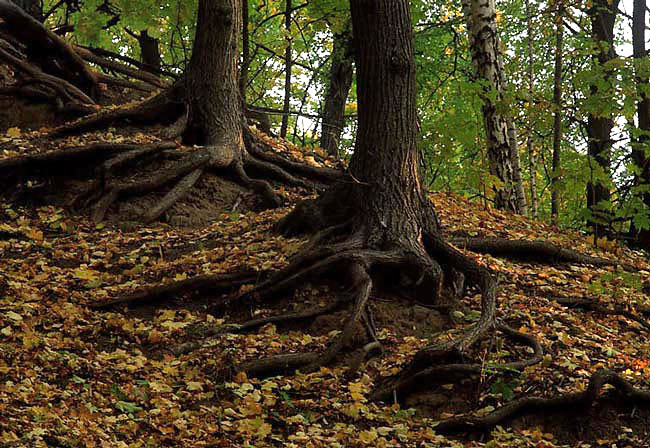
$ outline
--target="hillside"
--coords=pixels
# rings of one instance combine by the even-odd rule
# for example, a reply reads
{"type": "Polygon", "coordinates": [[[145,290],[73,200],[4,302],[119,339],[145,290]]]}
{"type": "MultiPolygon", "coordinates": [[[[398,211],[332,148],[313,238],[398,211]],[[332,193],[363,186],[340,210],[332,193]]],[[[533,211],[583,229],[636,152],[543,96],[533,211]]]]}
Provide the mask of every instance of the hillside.
{"type": "MultiPolygon", "coordinates": [[[[533,259],[516,261],[464,251],[499,274],[499,318],[518,331],[536,336],[543,349],[543,361],[517,372],[489,368],[493,363],[531,357],[532,350],[494,333],[476,352],[485,369],[475,378],[450,379],[393,404],[372,403],[368,395],[381,378],[396,373],[429,338],[445,337],[477,319],[480,295],[471,289],[451,316],[419,305],[377,297],[370,309],[382,309],[375,327],[382,353],[354,349],[372,342],[359,335],[356,347],[319,372],[257,379],[236,372],[236,365],[272,354],[322,349],[345,315],[335,309],[327,315],[276,326],[271,323],[247,331],[228,325],[287,312],[301,312],[333,304],[337,284],[321,287],[306,285],[294,296],[280,296],[273,306],[214,308],[214,304],[248,289],[268,271],[283,267],[306,240],[281,238],[271,228],[298,199],[314,194],[306,189],[274,186],[288,201],[283,208],[259,212],[244,192],[236,191],[220,207],[208,180],[198,185],[168,213],[167,223],[139,224],[128,219],[129,203],[110,208],[106,221],[96,225],[84,213],[74,214],[64,207],[74,186],[28,184],[18,197],[4,197],[0,211],[0,432],[0,447],[289,446],[650,446],[650,409],[618,399],[612,391],[605,391],[597,403],[584,409],[560,409],[520,418],[487,434],[437,435],[435,421],[470,412],[483,415],[522,396],[549,397],[584,390],[592,374],[602,368],[612,369],[640,388],[650,388],[650,344],[647,337],[650,302],[650,261],[646,255],[600,240],[597,248],[586,236],[561,230],[527,218],[489,209],[454,195],[432,194],[445,234],[453,236],[488,236],[548,241],[562,247],[632,265],[640,270],[632,273],[578,264],[542,264],[533,259]],[[196,293],[178,295],[166,290],[144,298],[131,295],[144,288],[234,271],[246,273],[232,280],[234,288],[217,291],[196,286],[196,293]],[[117,298],[131,301],[105,306],[117,298]]],[[[100,141],[150,143],[158,138],[133,131],[121,136],[115,131],[53,141],[40,139],[42,134],[12,132],[2,138],[3,158],[100,141]]],[[[273,141],[276,152],[310,163],[336,165],[326,157],[273,141]]],[[[138,199],[131,207],[147,208],[146,199],[138,199]]]]}

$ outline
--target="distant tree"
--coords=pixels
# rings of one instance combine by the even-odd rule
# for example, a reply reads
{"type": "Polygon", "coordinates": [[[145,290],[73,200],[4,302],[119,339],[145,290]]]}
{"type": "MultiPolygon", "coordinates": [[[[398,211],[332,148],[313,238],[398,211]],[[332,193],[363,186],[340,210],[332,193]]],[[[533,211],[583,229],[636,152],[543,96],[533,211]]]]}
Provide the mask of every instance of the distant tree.
{"type": "MultiPolygon", "coordinates": [[[[650,86],[650,67],[648,63],[649,59],[646,50],[646,15],[647,5],[645,0],[634,0],[632,37],[638,99],[637,104],[637,115],[639,135],[632,143],[632,159],[636,167],[636,189],[643,205],[640,215],[646,217],[650,214],[650,152],[649,148],[650,140],[650,97],[648,93],[650,86]]],[[[631,227],[631,234],[643,248],[650,248],[650,225],[645,218],[644,226],[638,225],[633,219],[631,227]]]]}
{"type": "Polygon", "coordinates": [[[511,210],[525,215],[527,210],[521,175],[521,171],[516,133],[512,116],[503,111],[504,96],[507,86],[496,21],[497,13],[494,0],[463,0],[463,11],[467,25],[472,57],[479,80],[484,83],[485,92],[482,110],[487,142],[487,149],[490,174],[496,177],[495,186],[495,207],[511,210]]]}
{"type": "Polygon", "coordinates": [[[352,39],[351,24],[349,21],[342,31],[334,34],[333,39],[332,61],[327,86],[323,115],[320,146],[333,156],[338,156],[340,139],[345,123],[344,115],[347,98],[352,83],[354,71],[353,64],[354,57],[352,49],[352,39]]]}
{"type": "MultiPolygon", "coordinates": [[[[607,114],[591,111],[588,117],[587,127],[588,145],[588,155],[591,163],[596,164],[592,168],[592,176],[587,185],[587,204],[590,214],[587,223],[597,237],[608,234],[611,217],[610,191],[611,175],[611,159],[612,141],[611,132],[614,126],[614,120],[607,114]]],[[[592,38],[596,47],[594,62],[602,75],[605,86],[612,81],[612,73],[606,66],[607,62],[616,57],[614,45],[614,27],[618,9],[619,0],[594,0],[589,11],[591,26],[592,38]]],[[[610,101],[610,91],[602,84],[593,83],[590,87],[590,95],[603,101],[610,101]]]]}

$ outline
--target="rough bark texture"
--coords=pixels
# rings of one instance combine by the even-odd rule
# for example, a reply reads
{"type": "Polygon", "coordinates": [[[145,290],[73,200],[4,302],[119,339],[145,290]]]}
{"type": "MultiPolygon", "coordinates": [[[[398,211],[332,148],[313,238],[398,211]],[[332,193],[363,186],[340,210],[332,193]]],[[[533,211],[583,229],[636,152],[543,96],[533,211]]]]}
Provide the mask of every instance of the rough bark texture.
{"type": "Polygon", "coordinates": [[[223,148],[233,160],[240,158],[243,148],[241,103],[238,92],[237,75],[238,41],[241,24],[241,4],[239,0],[221,0],[217,1],[201,0],[199,6],[197,29],[192,55],[184,80],[179,81],[185,85],[189,112],[189,119],[183,138],[186,143],[223,148]]]}
{"type": "MultiPolygon", "coordinates": [[[[595,114],[589,114],[587,126],[588,144],[588,155],[592,163],[597,164],[592,169],[593,176],[587,185],[587,204],[592,216],[587,222],[597,236],[602,236],[608,232],[611,213],[609,204],[610,192],[607,182],[611,178],[610,165],[611,149],[612,145],[611,132],[614,125],[613,119],[595,114]]],[[[589,11],[593,38],[599,49],[594,62],[602,66],[610,60],[616,57],[614,50],[614,26],[618,8],[619,0],[595,0],[589,11]]],[[[595,96],[605,94],[599,91],[598,86],[592,85],[590,89],[591,94],[595,96]]],[[[605,82],[609,82],[611,74],[604,72],[605,82]]]]}
{"type": "Polygon", "coordinates": [[[248,26],[249,24],[249,11],[248,0],[242,0],[242,58],[239,76],[239,90],[243,105],[246,104],[246,90],[248,82],[248,73],[250,65],[250,47],[248,26]]]}
{"type": "MultiPolygon", "coordinates": [[[[632,159],[638,170],[636,183],[640,188],[640,196],[646,208],[650,210],[650,152],[647,145],[650,141],[650,97],[646,94],[650,81],[646,70],[644,74],[639,65],[643,58],[647,58],[645,42],[646,0],[634,0],[633,19],[633,51],[635,60],[637,89],[639,97],[637,108],[638,127],[642,134],[632,144],[632,159]]],[[[632,222],[631,233],[641,247],[650,249],[650,229],[637,229],[632,222]]]]}
{"type": "Polygon", "coordinates": [[[559,211],[559,205],[560,199],[559,194],[560,172],[560,156],[562,136],[562,87],[563,53],[563,29],[562,18],[563,12],[561,7],[557,13],[556,22],[556,41],[555,56],[554,79],[554,97],[553,101],[555,107],[554,122],[552,168],[551,191],[551,219],[554,224],[557,224],[559,211]]]}
{"type": "Polygon", "coordinates": [[[324,109],[320,145],[329,155],[338,156],[340,137],[345,124],[344,117],[346,103],[353,77],[353,57],[351,45],[351,24],[348,24],[343,32],[334,35],[332,55],[332,62],[329,76],[329,80],[324,109]]]}
{"type": "Polygon", "coordinates": [[[491,175],[495,176],[499,185],[495,185],[495,207],[510,210],[520,213],[525,213],[526,207],[521,179],[516,140],[512,119],[500,111],[503,95],[507,87],[496,23],[496,10],[494,0],[463,0],[463,10],[469,34],[470,48],[479,79],[485,82],[486,92],[482,109],[487,140],[487,149],[491,175]]]}

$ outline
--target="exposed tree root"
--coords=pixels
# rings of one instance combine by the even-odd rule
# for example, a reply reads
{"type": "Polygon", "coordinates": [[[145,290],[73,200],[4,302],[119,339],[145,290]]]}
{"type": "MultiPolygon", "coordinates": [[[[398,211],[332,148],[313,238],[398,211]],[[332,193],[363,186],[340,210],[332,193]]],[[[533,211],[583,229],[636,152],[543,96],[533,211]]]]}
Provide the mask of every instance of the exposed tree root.
{"type": "Polygon", "coordinates": [[[253,330],[268,324],[286,324],[292,322],[297,322],[311,319],[335,311],[341,304],[342,300],[336,300],[323,307],[290,313],[249,320],[240,324],[223,325],[210,328],[202,334],[203,340],[197,341],[187,342],[172,348],[171,352],[178,356],[199,349],[203,344],[205,339],[217,336],[226,333],[239,333],[253,330]]]}
{"type": "Polygon", "coordinates": [[[650,330],[650,322],[632,310],[623,307],[619,305],[615,304],[613,309],[608,307],[604,304],[599,303],[596,299],[592,299],[581,297],[554,297],[551,299],[562,305],[572,308],[578,308],[606,315],[613,315],[622,316],[636,322],[647,330],[650,330]]]}
{"type": "Polygon", "coordinates": [[[464,249],[479,253],[488,253],[494,256],[499,256],[534,260],[539,262],[554,263],[565,263],[588,264],[596,266],[609,266],[620,267],[627,271],[634,272],[638,270],[635,266],[604,258],[585,255],[570,249],[565,249],[548,242],[541,241],[515,240],[487,237],[485,238],[453,238],[451,242],[464,249]]]}
{"type": "Polygon", "coordinates": [[[620,375],[608,370],[599,370],[592,375],[588,387],[582,392],[569,393],[552,398],[526,397],[514,400],[483,417],[468,417],[462,416],[441,421],[433,429],[440,434],[446,434],[464,432],[487,431],[500,424],[515,417],[536,413],[563,412],[584,409],[597,402],[604,386],[608,384],[614,386],[619,394],[629,402],[650,405],[650,391],[639,389],[635,387],[620,375]]]}
{"type": "Polygon", "coordinates": [[[4,26],[11,35],[23,44],[30,59],[53,60],[48,66],[56,68],[57,73],[48,73],[57,79],[66,79],[84,93],[89,96],[93,96],[97,82],[96,76],[66,40],[54,33],[9,0],[0,0],[0,16],[4,21],[4,26]]]}
{"type": "Polygon", "coordinates": [[[533,355],[527,359],[505,363],[485,365],[480,363],[458,363],[434,365],[418,371],[411,375],[404,375],[395,381],[390,381],[388,385],[378,387],[370,397],[374,400],[388,401],[392,398],[404,396],[413,391],[425,389],[431,385],[455,377],[481,374],[486,371],[496,371],[521,370],[527,367],[541,362],[543,357],[543,350],[538,340],[534,336],[519,332],[504,324],[500,324],[495,327],[509,338],[527,345],[533,349],[533,355]]]}
{"type": "MultiPolygon", "coordinates": [[[[198,151],[189,155],[183,160],[169,168],[161,171],[150,177],[139,180],[114,182],[109,183],[106,191],[93,207],[92,218],[94,222],[101,222],[111,204],[122,196],[138,195],[154,191],[180,177],[185,176],[194,171],[198,171],[197,180],[202,172],[202,168],[208,164],[211,158],[209,153],[205,151],[198,151]]],[[[144,220],[148,222],[156,218],[171,206],[178,199],[183,195],[183,190],[187,190],[187,179],[183,178],[157,206],[152,209],[153,214],[158,213],[154,218],[150,212],[145,215],[144,220]]]]}
{"type": "Polygon", "coordinates": [[[64,176],[69,174],[69,169],[62,172],[64,168],[72,166],[86,166],[91,170],[95,167],[91,162],[109,159],[116,154],[127,154],[133,151],[154,152],[177,147],[175,143],[146,144],[96,143],[79,147],[73,147],[42,153],[19,156],[0,160],[0,176],[5,182],[9,179],[22,178],[29,175],[64,176]]]}
{"type": "Polygon", "coordinates": [[[234,289],[242,285],[254,282],[262,273],[243,267],[245,268],[234,269],[231,273],[198,276],[154,287],[141,290],[127,296],[114,298],[110,300],[91,304],[89,308],[100,309],[105,309],[120,305],[138,306],[145,305],[157,302],[169,297],[209,290],[213,293],[234,289]]]}

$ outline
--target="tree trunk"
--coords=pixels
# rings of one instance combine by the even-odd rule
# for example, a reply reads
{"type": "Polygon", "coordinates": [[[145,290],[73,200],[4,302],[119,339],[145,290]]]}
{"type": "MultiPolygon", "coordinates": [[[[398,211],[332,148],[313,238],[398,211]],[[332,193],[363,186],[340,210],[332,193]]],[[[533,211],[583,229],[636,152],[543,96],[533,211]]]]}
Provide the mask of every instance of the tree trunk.
{"type": "Polygon", "coordinates": [[[496,178],[495,193],[495,207],[520,213],[525,213],[526,207],[522,186],[517,184],[517,179],[521,180],[521,174],[515,171],[520,168],[513,160],[517,141],[513,141],[513,124],[508,122],[513,119],[500,111],[506,86],[505,75],[496,24],[496,10],[494,0],[463,0],[463,10],[469,34],[470,48],[479,79],[485,81],[486,89],[482,110],[487,139],[490,174],[496,178]]]}
{"type": "Polygon", "coordinates": [[[147,30],[142,30],[137,38],[138,40],[141,52],[141,61],[147,69],[156,71],[159,71],[161,67],[161,58],[159,46],[159,40],[148,35],[147,30]]]}
{"type": "Polygon", "coordinates": [[[292,4],[291,0],[286,0],[285,19],[285,27],[287,35],[287,46],[285,52],[285,78],[284,93],[283,112],[281,126],[280,137],[285,138],[287,134],[289,118],[291,93],[292,58],[291,20],[292,4]]]}
{"type": "Polygon", "coordinates": [[[35,19],[39,21],[39,22],[43,20],[43,15],[42,4],[41,0],[11,0],[26,12],[35,19]]]}
{"type": "Polygon", "coordinates": [[[338,157],[340,137],[345,124],[344,116],[346,103],[353,77],[353,56],[351,46],[352,36],[349,23],[343,32],[335,34],[333,40],[332,61],[323,117],[320,145],[330,155],[338,157]]]}
{"type": "Polygon", "coordinates": [[[364,43],[358,46],[357,83],[358,107],[358,129],[355,149],[350,164],[350,171],[361,184],[360,188],[354,188],[358,195],[356,216],[371,230],[380,234],[389,233],[392,243],[410,238],[415,245],[424,224],[422,217],[423,206],[428,203],[421,184],[418,170],[416,88],[413,34],[408,0],[352,0],[351,7],[356,42],[364,43]]]}
{"type": "MultiPolygon", "coordinates": [[[[527,147],[529,159],[530,190],[531,202],[531,216],[536,218],[538,209],[536,178],[536,156],[534,151],[533,132],[533,122],[529,114],[528,121],[527,138],[527,147]]],[[[527,29],[528,51],[528,88],[529,104],[532,103],[534,90],[534,67],[533,44],[532,13],[530,5],[530,0],[526,0],[527,29]]]]}
{"type": "Polygon", "coordinates": [[[246,90],[248,82],[248,73],[250,65],[250,47],[248,25],[249,27],[249,21],[248,0],[242,0],[242,56],[239,77],[239,90],[243,105],[246,105],[246,90]]]}
{"type": "MultiPolygon", "coordinates": [[[[611,137],[611,131],[614,125],[613,119],[590,113],[588,117],[587,129],[588,143],[588,157],[599,166],[594,178],[594,171],[592,167],[592,178],[587,185],[587,206],[591,215],[588,219],[587,224],[598,238],[608,233],[611,216],[609,181],[611,179],[610,162],[612,142],[611,137]]],[[[595,58],[595,62],[602,66],[610,60],[616,57],[614,49],[614,27],[619,0],[595,0],[589,12],[592,30],[592,35],[600,50],[595,58]]],[[[591,95],[604,95],[599,90],[598,86],[594,84],[590,88],[591,95]]],[[[604,82],[608,83],[612,75],[606,71],[604,82]]]]}
{"type": "Polygon", "coordinates": [[[186,143],[191,144],[229,148],[234,159],[240,158],[243,146],[242,135],[242,107],[238,92],[237,77],[238,42],[241,25],[240,0],[200,0],[196,34],[192,54],[184,80],[178,81],[185,84],[189,113],[188,123],[183,138],[186,143]]]}
{"type": "Polygon", "coordinates": [[[561,6],[556,17],[556,41],[555,56],[554,79],[554,97],[553,102],[555,107],[554,118],[553,150],[552,161],[551,196],[551,220],[553,224],[557,224],[559,211],[559,188],[561,176],[560,175],[560,156],[562,136],[562,87],[563,53],[563,23],[562,25],[563,13],[561,6]]]}
{"type": "MultiPolygon", "coordinates": [[[[632,159],[638,170],[636,182],[637,187],[641,190],[640,195],[646,209],[650,209],[650,158],[648,148],[650,140],[650,98],[647,93],[650,82],[646,69],[644,74],[640,67],[642,60],[647,57],[645,43],[646,0],[634,0],[632,38],[635,63],[637,91],[639,98],[637,105],[638,128],[642,132],[632,145],[632,159]]],[[[632,221],[631,233],[641,247],[650,248],[650,228],[638,229],[632,221]]]]}

